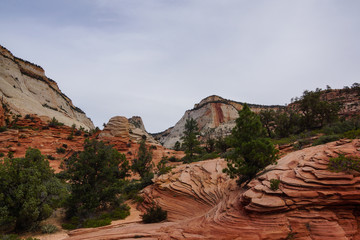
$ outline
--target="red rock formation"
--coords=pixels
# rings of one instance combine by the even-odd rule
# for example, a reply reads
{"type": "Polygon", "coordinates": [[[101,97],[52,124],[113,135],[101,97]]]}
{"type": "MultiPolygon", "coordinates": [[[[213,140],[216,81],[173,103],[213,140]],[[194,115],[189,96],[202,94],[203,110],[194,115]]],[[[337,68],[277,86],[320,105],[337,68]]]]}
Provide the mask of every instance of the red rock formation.
{"type": "Polygon", "coordinates": [[[144,190],[145,201],[142,209],[154,201],[169,213],[169,222],[144,225],[140,223],[134,223],[127,225],[106,227],[93,230],[70,232],[70,239],[127,239],[141,237],[148,239],[245,239],[252,240],[271,239],[275,240],[282,239],[323,240],[360,239],[360,232],[358,227],[360,219],[358,208],[360,196],[360,172],[336,173],[327,170],[328,159],[340,153],[348,155],[360,156],[360,140],[351,141],[340,141],[314,147],[291,153],[279,160],[277,165],[268,167],[264,174],[251,182],[248,190],[241,189],[234,182],[221,172],[226,165],[223,160],[219,159],[179,166],[170,173],[159,177],[153,185],[144,190]],[[270,189],[270,180],[275,178],[281,181],[279,189],[275,191],[270,189]]]}
{"type": "MultiPolygon", "coordinates": [[[[77,130],[67,126],[48,127],[49,118],[45,117],[40,117],[36,115],[27,115],[26,117],[22,117],[14,123],[17,127],[13,129],[8,129],[4,132],[0,132],[0,153],[3,153],[6,157],[11,151],[14,155],[14,157],[24,157],[26,151],[29,147],[39,149],[43,155],[50,155],[56,159],[52,160],[49,160],[50,166],[54,168],[56,172],[60,171],[60,165],[63,160],[72,154],[77,151],[82,151],[84,140],[88,137],[91,139],[96,138],[114,146],[114,148],[125,155],[129,161],[135,158],[139,147],[139,143],[129,138],[129,133],[125,134],[121,133],[107,136],[107,132],[105,132],[105,136],[99,137],[103,132],[100,131],[90,137],[86,132],[81,132],[81,136],[73,133],[77,130]],[[57,152],[57,148],[65,148],[66,152],[61,154],[57,152]],[[73,135],[73,139],[69,140],[69,135],[73,135]]],[[[148,147],[152,146],[154,164],[157,164],[163,156],[169,157],[174,156],[179,159],[183,157],[185,153],[171,150],[165,148],[160,145],[155,145],[148,142],[148,147]]]]}

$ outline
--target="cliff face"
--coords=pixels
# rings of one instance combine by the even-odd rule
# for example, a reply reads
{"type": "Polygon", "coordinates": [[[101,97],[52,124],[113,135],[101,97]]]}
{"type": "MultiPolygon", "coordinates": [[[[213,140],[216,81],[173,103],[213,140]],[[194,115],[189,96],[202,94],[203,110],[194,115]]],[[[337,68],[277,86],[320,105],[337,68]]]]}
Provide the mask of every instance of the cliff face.
{"type": "MultiPolygon", "coordinates": [[[[213,95],[204,99],[199,103],[194,105],[194,108],[185,112],[184,116],[177,122],[175,126],[161,133],[154,135],[156,140],[157,140],[167,148],[172,148],[177,141],[181,141],[180,139],[185,129],[185,124],[187,119],[192,118],[197,122],[200,132],[202,136],[215,137],[229,135],[235,124],[235,120],[238,116],[238,111],[241,110],[244,104],[242,103],[224,99],[218,96],[213,95]]],[[[280,106],[267,106],[248,104],[252,111],[259,112],[263,109],[270,108],[277,109],[282,107],[280,106]]]]}
{"type": "Polygon", "coordinates": [[[86,129],[93,129],[94,127],[93,123],[85,114],[82,110],[73,105],[72,101],[64,94],[60,90],[56,82],[46,77],[45,72],[41,67],[13,56],[12,53],[0,45],[0,95],[2,103],[6,103],[13,114],[18,114],[22,115],[31,114],[36,114],[40,116],[46,116],[50,118],[54,117],[58,120],[66,125],[70,126],[73,124],[84,127],[86,129]]]}

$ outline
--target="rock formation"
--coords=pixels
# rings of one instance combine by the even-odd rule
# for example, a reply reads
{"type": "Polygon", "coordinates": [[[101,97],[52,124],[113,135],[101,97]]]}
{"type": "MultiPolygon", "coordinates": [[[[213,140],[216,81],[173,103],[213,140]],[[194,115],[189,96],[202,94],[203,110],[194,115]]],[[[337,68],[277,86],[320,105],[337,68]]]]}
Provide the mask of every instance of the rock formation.
{"type": "Polygon", "coordinates": [[[249,189],[242,189],[237,186],[234,180],[229,179],[221,170],[227,165],[222,159],[218,159],[178,166],[170,173],[157,178],[154,185],[147,187],[144,191],[145,200],[141,208],[145,208],[152,205],[154,201],[164,209],[168,211],[169,221],[161,223],[146,225],[136,222],[125,225],[116,225],[95,229],[77,230],[69,233],[71,240],[88,239],[129,239],[142,237],[148,239],[228,239],[259,240],[266,239],[270,240],[289,239],[316,240],[331,240],[360,239],[360,230],[359,226],[360,216],[358,207],[360,199],[360,172],[343,172],[335,173],[327,170],[329,158],[341,154],[360,156],[360,139],[351,141],[344,140],[313,147],[291,153],[280,159],[277,165],[269,166],[264,173],[250,183],[249,189]],[[279,179],[281,183],[278,190],[270,190],[270,179],[279,179]]]}
{"type": "Polygon", "coordinates": [[[137,143],[141,141],[142,136],[145,135],[146,137],[146,141],[151,144],[159,145],[159,143],[146,131],[141,117],[136,116],[129,119],[125,117],[120,116],[116,116],[111,118],[102,131],[99,136],[100,138],[113,137],[120,137],[127,138],[137,143]]]}
{"type": "MultiPolygon", "coordinates": [[[[235,120],[238,116],[238,111],[242,109],[243,103],[233,101],[224,99],[218,96],[213,95],[204,99],[199,103],[194,105],[194,108],[186,111],[183,117],[177,122],[175,126],[159,134],[154,134],[155,138],[156,139],[167,148],[173,148],[176,141],[181,141],[180,139],[185,128],[185,123],[188,118],[193,118],[197,123],[202,136],[209,137],[221,137],[230,134],[235,124],[235,120]]],[[[267,106],[248,104],[252,111],[259,112],[263,109],[270,108],[278,109],[282,106],[267,106]]]]}
{"type": "Polygon", "coordinates": [[[4,47],[0,46],[0,99],[3,104],[7,104],[11,112],[16,115],[36,114],[40,116],[47,116],[50,118],[54,117],[66,125],[70,126],[74,124],[78,126],[82,126],[86,129],[93,129],[94,127],[93,123],[85,114],[82,110],[74,106],[72,102],[59,88],[56,82],[46,77],[44,71],[41,67],[16,57],[4,47]]]}

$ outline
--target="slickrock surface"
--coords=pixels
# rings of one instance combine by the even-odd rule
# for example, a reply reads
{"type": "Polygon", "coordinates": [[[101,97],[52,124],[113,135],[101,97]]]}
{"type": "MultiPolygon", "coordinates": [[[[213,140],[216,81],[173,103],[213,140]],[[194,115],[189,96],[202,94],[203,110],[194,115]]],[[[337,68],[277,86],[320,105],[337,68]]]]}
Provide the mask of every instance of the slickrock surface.
{"type": "Polygon", "coordinates": [[[36,65],[16,57],[4,47],[0,46],[0,100],[7,103],[11,111],[15,114],[19,114],[23,115],[30,114],[37,114],[41,116],[55,117],[66,125],[70,126],[75,123],[78,127],[82,126],[86,129],[93,129],[94,126],[92,122],[81,109],[77,108],[67,96],[61,92],[56,82],[46,77],[44,69],[36,65]]]}
{"type": "Polygon", "coordinates": [[[360,156],[360,140],[344,140],[314,147],[291,153],[279,160],[277,165],[269,166],[261,176],[249,184],[249,189],[245,190],[238,187],[235,182],[221,172],[226,163],[221,159],[210,160],[202,162],[179,166],[170,173],[159,177],[154,184],[144,190],[145,201],[140,210],[155,202],[168,212],[169,218],[167,222],[152,224],[133,223],[129,225],[120,225],[90,230],[86,233],[70,232],[70,239],[131,239],[141,237],[145,239],[249,239],[253,240],[270,239],[333,240],[360,239],[359,227],[360,213],[358,206],[360,197],[360,174],[356,172],[345,172],[335,173],[327,170],[328,159],[340,154],[360,156]],[[279,189],[275,191],[270,190],[270,180],[275,178],[281,181],[279,189]]]}
{"type": "MultiPolygon", "coordinates": [[[[154,134],[156,140],[157,140],[167,148],[173,148],[176,141],[181,142],[181,137],[185,129],[185,124],[187,119],[192,118],[197,122],[200,131],[202,135],[208,135],[212,137],[218,137],[225,136],[231,133],[231,131],[235,125],[235,120],[238,116],[238,111],[242,109],[244,103],[237,102],[214,95],[204,99],[199,103],[194,105],[194,108],[186,111],[183,117],[178,121],[174,127],[168,129],[161,133],[154,134]]],[[[263,109],[271,108],[276,110],[282,106],[265,106],[252,104],[248,104],[252,111],[259,112],[263,109]]]]}

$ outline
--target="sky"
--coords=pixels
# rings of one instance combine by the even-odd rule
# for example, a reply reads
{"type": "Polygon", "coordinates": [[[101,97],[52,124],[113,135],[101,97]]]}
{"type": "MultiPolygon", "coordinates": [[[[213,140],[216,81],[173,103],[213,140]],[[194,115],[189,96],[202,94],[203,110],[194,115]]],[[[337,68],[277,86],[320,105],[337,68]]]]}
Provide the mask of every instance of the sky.
{"type": "Polygon", "coordinates": [[[185,112],[206,97],[215,94],[227,99],[255,104],[282,105],[290,103],[291,98],[300,97],[304,90],[313,90],[326,87],[341,88],[360,81],[360,1],[354,0],[147,0],[0,0],[0,43],[16,56],[41,66],[45,69],[46,75],[57,82],[61,90],[100,127],[114,116],[141,116],[148,132],[156,133],[175,125],[185,112]]]}

